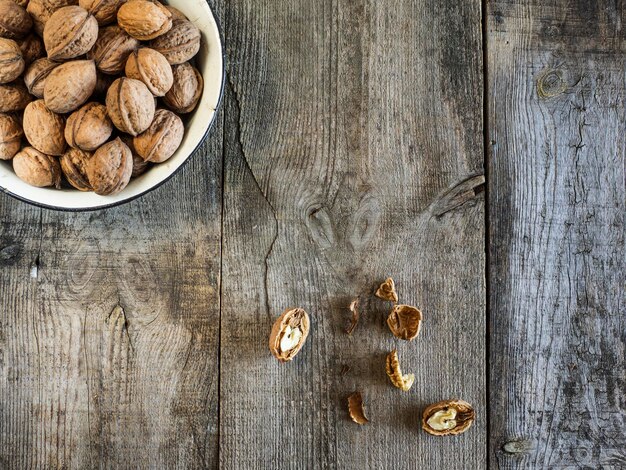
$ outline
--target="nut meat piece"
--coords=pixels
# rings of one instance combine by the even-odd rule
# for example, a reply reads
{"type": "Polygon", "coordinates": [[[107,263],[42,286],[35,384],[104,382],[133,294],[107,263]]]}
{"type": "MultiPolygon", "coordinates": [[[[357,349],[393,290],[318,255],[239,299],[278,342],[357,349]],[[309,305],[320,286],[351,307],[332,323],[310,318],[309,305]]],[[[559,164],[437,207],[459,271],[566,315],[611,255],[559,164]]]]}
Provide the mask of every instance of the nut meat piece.
{"type": "Polygon", "coordinates": [[[137,39],[133,38],[115,24],[100,30],[98,38],[92,50],[88,53],[87,57],[95,60],[98,70],[106,74],[115,75],[122,73],[124,69],[127,59],[131,53],[139,47],[140,43],[137,39]]]}
{"type": "Polygon", "coordinates": [[[406,305],[395,305],[387,319],[387,323],[392,333],[397,337],[401,339],[410,341],[417,337],[420,331],[422,318],[422,314],[417,308],[406,305]]]}
{"type": "Polygon", "coordinates": [[[171,65],[181,64],[191,60],[198,52],[200,48],[201,38],[200,30],[191,22],[185,19],[180,19],[174,21],[171,29],[165,34],[157,38],[150,42],[150,47],[161,53],[171,65]]]}
{"type": "Polygon", "coordinates": [[[21,145],[21,141],[23,134],[22,128],[18,120],[13,116],[5,114],[0,114],[0,160],[8,160],[14,157],[19,152],[21,145]]]}
{"type": "Polygon", "coordinates": [[[42,58],[33,62],[27,70],[24,76],[24,82],[30,93],[39,98],[43,98],[46,79],[52,71],[61,64],[50,60],[46,58],[42,58]]]}
{"type": "Polygon", "coordinates": [[[156,111],[154,119],[150,126],[146,131],[134,138],[133,142],[136,153],[142,157],[145,161],[156,163],[161,163],[169,159],[176,151],[179,147],[184,136],[184,126],[182,120],[170,111],[161,109],[156,111]]]}
{"type": "Polygon", "coordinates": [[[32,20],[24,7],[11,0],[0,0],[0,37],[11,39],[18,39],[27,35],[31,29],[33,24],[32,20]]]}
{"type": "Polygon", "coordinates": [[[475,418],[475,412],[470,404],[462,400],[446,400],[430,405],[424,410],[422,418],[422,426],[425,431],[435,436],[457,435],[466,431],[472,424],[475,418]]]}
{"type": "Polygon", "coordinates": [[[305,342],[309,332],[310,326],[310,322],[308,314],[302,308],[286,309],[282,315],[278,318],[274,324],[270,335],[269,344],[270,351],[279,361],[284,362],[291,361],[301,349],[305,342]]]}
{"type": "Polygon", "coordinates": [[[127,185],[131,177],[133,166],[133,158],[130,149],[118,138],[99,148],[87,162],[87,173],[89,182],[96,194],[103,195],[112,195],[121,192],[127,185]]]}
{"type": "Polygon", "coordinates": [[[0,37],[0,84],[7,84],[17,79],[22,73],[25,67],[25,62],[18,44],[13,40],[0,37]]]}
{"type": "Polygon", "coordinates": [[[203,89],[203,79],[199,71],[194,67],[188,63],[173,66],[174,84],[166,94],[163,99],[164,103],[173,111],[180,114],[185,114],[194,110],[200,99],[203,89]]]}
{"type": "Polygon", "coordinates": [[[96,102],[92,102],[86,104],[68,117],[65,129],[65,138],[68,144],[72,147],[81,149],[85,151],[94,151],[108,140],[112,133],[113,129],[113,125],[107,114],[106,106],[96,102]]]}
{"type": "Polygon", "coordinates": [[[152,49],[146,48],[140,48],[129,55],[125,68],[126,76],[135,79],[142,81],[148,88],[154,96],[162,97],[169,91],[173,84],[174,79],[172,69],[170,65],[162,54],[152,49]]]}
{"type": "Polygon", "coordinates": [[[57,113],[63,114],[71,112],[77,109],[85,103],[94,92],[97,80],[96,68],[93,60],[76,60],[68,62],[62,64],[51,71],[46,79],[44,89],[44,100],[47,107],[51,110],[57,113]]]}
{"type": "Polygon", "coordinates": [[[130,0],[122,5],[118,11],[117,16],[118,24],[123,29],[131,36],[141,41],[145,41],[153,39],[165,33],[171,29],[172,25],[171,14],[164,6],[159,3],[148,0],[130,0]]]}
{"type": "Polygon", "coordinates": [[[26,147],[13,158],[13,166],[15,174],[21,179],[28,184],[37,187],[44,187],[53,186],[60,189],[61,177],[61,169],[58,160],[54,157],[42,153],[31,147],[26,147]]]}
{"type": "Polygon", "coordinates": [[[87,172],[87,163],[93,156],[93,154],[74,148],[70,148],[64,155],[60,157],[60,162],[61,168],[68,182],[75,188],[81,191],[92,191],[93,189],[89,182],[87,172]]]}
{"type": "Polygon", "coordinates": [[[400,368],[397,350],[394,349],[386,358],[386,372],[392,383],[396,387],[404,391],[408,391],[413,385],[415,378],[414,374],[409,374],[403,375],[400,368]]]}
{"type": "Polygon", "coordinates": [[[24,133],[30,145],[44,154],[58,156],[62,155],[65,151],[66,143],[64,138],[65,120],[62,116],[53,112],[46,107],[43,100],[38,100],[29,104],[24,111],[23,124],[24,133]]]}
{"type": "Polygon", "coordinates": [[[397,303],[398,301],[398,296],[395,288],[395,284],[392,278],[387,278],[384,283],[381,284],[375,294],[379,298],[397,303]]]}
{"type": "Polygon", "coordinates": [[[362,425],[368,423],[369,421],[365,415],[363,401],[361,392],[356,391],[348,397],[348,406],[349,414],[352,420],[357,424],[362,425]]]}
{"type": "Polygon", "coordinates": [[[18,81],[4,85],[0,85],[0,113],[5,113],[16,112],[24,110],[28,104],[32,101],[32,97],[24,85],[18,81]]]}
{"type": "Polygon", "coordinates": [[[48,58],[55,61],[61,61],[76,58],[88,52],[94,45],[98,36],[98,25],[96,19],[84,9],[74,5],[61,8],[52,14],[46,24],[43,37],[46,50],[48,54],[48,58]]]}

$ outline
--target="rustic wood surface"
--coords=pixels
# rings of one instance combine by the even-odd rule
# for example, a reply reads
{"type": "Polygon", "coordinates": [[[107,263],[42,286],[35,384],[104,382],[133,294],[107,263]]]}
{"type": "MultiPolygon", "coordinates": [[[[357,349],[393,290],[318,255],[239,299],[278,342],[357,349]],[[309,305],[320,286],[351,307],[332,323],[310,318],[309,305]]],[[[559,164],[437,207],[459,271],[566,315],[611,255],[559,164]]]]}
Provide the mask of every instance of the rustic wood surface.
{"type": "Polygon", "coordinates": [[[403,0],[322,0],[316,1],[218,0],[211,2],[222,25],[228,60],[224,103],[207,142],[176,177],[152,193],[120,208],[73,215],[38,209],[0,194],[0,468],[222,468],[226,469],[323,468],[626,468],[625,403],[625,143],[624,9],[620,2],[553,1],[403,0]],[[312,334],[293,363],[280,365],[266,346],[273,321],[286,307],[305,307],[312,319],[312,334]],[[459,397],[475,405],[475,425],[461,437],[437,438],[420,431],[420,412],[430,402],[459,397]],[[395,277],[401,301],[421,308],[425,317],[421,337],[410,343],[394,340],[384,322],[390,306],[371,294],[388,275],[395,277]],[[384,356],[396,347],[404,371],[416,373],[416,385],[407,393],[392,388],[384,372],[384,356]],[[362,390],[370,423],[360,427],[348,419],[346,398],[354,390],[362,390]],[[346,334],[349,303],[358,297],[362,319],[351,336],[346,334]]]}

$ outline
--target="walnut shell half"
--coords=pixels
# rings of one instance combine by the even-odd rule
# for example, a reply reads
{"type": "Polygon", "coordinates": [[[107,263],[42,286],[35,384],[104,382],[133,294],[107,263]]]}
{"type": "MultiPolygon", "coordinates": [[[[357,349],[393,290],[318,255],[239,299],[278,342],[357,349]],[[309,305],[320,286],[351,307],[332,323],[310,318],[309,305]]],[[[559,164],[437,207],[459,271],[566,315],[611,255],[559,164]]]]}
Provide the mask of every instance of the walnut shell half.
{"type": "Polygon", "coordinates": [[[70,148],[64,155],[60,157],[60,163],[62,171],[70,185],[81,191],[92,191],[91,183],[90,185],[87,173],[87,165],[89,160],[93,158],[93,154],[74,148],[70,148]]]}
{"type": "Polygon", "coordinates": [[[43,100],[38,100],[29,104],[24,111],[23,124],[24,133],[31,146],[45,154],[59,156],[65,152],[66,143],[64,138],[65,120],[61,115],[55,113],[47,108],[43,100]]]}
{"type": "Polygon", "coordinates": [[[11,39],[18,39],[27,35],[30,31],[33,25],[31,17],[24,7],[11,0],[0,0],[0,37],[11,39]]]}
{"type": "Polygon", "coordinates": [[[164,103],[173,111],[180,114],[184,114],[189,113],[195,109],[199,101],[203,91],[203,79],[199,71],[188,63],[173,66],[174,84],[166,94],[163,99],[164,103]]]}
{"type": "Polygon", "coordinates": [[[74,111],[86,102],[93,93],[97,81],[96,68],[93,60],[76,60],[64,63],[52,70],[45,81],[44,94],[44,99],[47,107],[51,110],[57,113],[68,113],[74,111]]]}
{"type": "Polygon", "coordinates": [[[23,134],[23,130],[17,118],[13,116],[5,114],[0,114],[0,160],[8,160],[14,157],[19,152],[21,145],[21,141],[23,134]]]}
{"type": "Polygon", "coordinates": [[[85,105],[70,115],[67,120],[65,130],[65,138],[67,142],[71,147],[80,149],[86,151],[94,151],[108,140],[113,131],[113,126],[108,114],[105,106],[96,102],[92,102],[85,105]]]}
{"type": "Polygon", "coordinates": [[[174,21],[171,29],[166,33],[150,42],[150,47],[161,53],[168,61],[171,65],[181,64],[190,60],[197,54],[200,48],[201,40],[201,34],[199,29],[191,22],[185,19],[179,19],[174,21]]]}
{"type": "Polygon", "coordinates": [[[404,305],[395,305],[387,319],[387,323],[392,333],[397,337],[401,339],[410,341],[417,337],[420,331],[422,318],[421,311],[412,306],[404,305]]]}
{"type": "Polygon", "coordinates": [[[172,26],[171,13],[164,6],[159,3],[148,0],[130,0],[122,5],[118,11],[117,15],[118,25],[133,37],[141,41],[145,41],[153,39],[169,31],[172,26]]]}
{"type": "Polygon", "coordinates": [[[269,342],[269,348],[272,353],[279,361],[284,362],[290,361],[296,356],[303,346],[309,333],[310,325],[310,320],[306,311],[300,308],[286,309],[275,322],[271,331],[269,342]]]}
{"type": "Polygon", "coordinates": [[[386,356],[386,372],[391,381],[394,386],[404,391],[409,391],[414,382],[415,378],[414,374],[409,374],[403,375],[399,364],[399,360],[397,350],[394,350],[386,356]]]}
{"type": "Polygon", "coordinates": [[[112,195],[121,192],[127,185],[130,180],[133,168],[133,160],[131,150],[118,138],[99,148],[94,154],[92,158],[88,160],[87,167],[87,173],[89,182],[96,194],[103,195],[112,195]]]}
{"type": "Polygon", "coordinates": [[[475,412],[470,404],[462,400],[446,400],[430,405],[424,410],[422,418],[422,426],[424,430],[430,434],[438,436],[457,435],[466,431],[472,424],[475,418],[475,412]]]}
{"type": "Polygon", "coordinates": [[[146,161],[157,163],[161,163],[169,159],[176,151],[179,147],[184,136],[184,127],[182,119],[170,111],[161,109],[156,111],[154,119],[150,126],[146,131],[134,138],[133,142],[136,152],[146,161]]]}
{"type": "Polygon", "coordinates": [[[349,414],[352,420],[357,424],[362,425],[368,423],[369,421],[365,414],[362,395],[360,392],[356,391],[348,397],[348,406],[349,414]]]}
{"type": "Polygon", "coordinates": [[[49,59],[56,61],[66,60],[76,58],[88,52],[94,45],[98,36],[98,25],[96,19],[84,9],[78,6],[73,5],[61,8],[52,14],[45,26],[43,38],[45,46],[49,59]]]}
{"type": "Polygon", "coordinates": [[[61,178],[61,169],[58,160],[54,157],[42,153],[31,147],[26,147],[13,157],[13,168],[16,175],[27,184],[38,187],[45,187],[52,186],[60,188],[61,178]]]}
{"type": "Polygon", "coordinates": [[[0,84],[7,84],[17,79],[22,73],[25,67],[25,62],[18,44],[13,40],[0,37],[0,84]]]}

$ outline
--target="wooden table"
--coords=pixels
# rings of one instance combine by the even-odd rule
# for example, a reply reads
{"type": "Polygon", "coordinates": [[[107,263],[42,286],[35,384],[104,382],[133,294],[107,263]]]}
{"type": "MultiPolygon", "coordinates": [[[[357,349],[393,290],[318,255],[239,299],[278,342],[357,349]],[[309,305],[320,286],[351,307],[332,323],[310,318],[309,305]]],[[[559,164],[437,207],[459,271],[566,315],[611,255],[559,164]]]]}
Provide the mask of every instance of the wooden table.
{"type": "Polygon", "coordinates": [[[479,1],[475,0],[286,0],[215,0],[214,6],[223,26],[228,59],[226,93],[218,121],[206,143],[177,176],[160,189],[123,207],[92,213],[60,213],[37,208],[0,196],[0,468],[178,468],[283,469],[290,468],[419,469],[626,468],[625,275],[626,8],[618,1],[558,0],[479,1]],[[283,366],[271,357],[266,343],[273,320],[288,306],[303,306],[312,316],[312,335],[294,362],[283,366]],[[429,403],[457,396],[475,405],[478,420],[462,437],[437,438],[420,431],[420,412],[429,403]],[[383,323],[390,306],[372,296],[374,288],[389,274],[396,279],[401,301],[423,309],[423,330],[416,342],[397,342],[383,323]],[[384,356],[397,347],[403,368],[417,376],[409,393],[392,388],[384,372],[384,356]],[[361,427],[347,419],[346,396],[356,389],[363,392],[370,423],[361,427]],[[350,300],[360,298],[362,319],[352,336],[345,335],[350,300]]]}

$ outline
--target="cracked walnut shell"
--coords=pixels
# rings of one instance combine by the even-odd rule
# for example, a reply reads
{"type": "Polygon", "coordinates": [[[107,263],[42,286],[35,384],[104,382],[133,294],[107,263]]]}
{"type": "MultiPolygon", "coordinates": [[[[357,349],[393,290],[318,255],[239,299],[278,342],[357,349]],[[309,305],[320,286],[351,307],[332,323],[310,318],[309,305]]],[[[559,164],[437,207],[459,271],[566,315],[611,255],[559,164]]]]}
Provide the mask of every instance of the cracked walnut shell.
{"type": "Polygon", "coordinates": [[[11,39],[18,39],[27,35],[30,31],[33,25],[32,19],[24,7],[11,0],[0,0],[0,37],[11,39]]]}
{"type": "Polygon", "coordinates": [[[422,318],[421,312],[416,307],[405,305],[395,305],[387,319],[387,323],[392,333],[397,337],[401,339],[410,341],[417,337],[420,331],[422,318]]]}
{"type": "Polygon", "coordinates": [[[130,180],[133,168],[133,158],[130,150],[122,141],[118,138],[100,147],[88,161],[86,166],[89,183],[97,194],[102,195],[112,195],[121,192],[127,185],[130,180]]]}
{"type": "Polygon", "coordinates": [[[149,48],[141,48],[131,53],[128,58],[126,63],[125,72],[127,77],[142,81],[148,88],[153,95],[159,97],[163,96],[169,91],[173,84],[174,80],[172,69],[166,58],[161,53],[149,48]]]}
{"type": "Polygon", "coordinates": [[[17,79],[22,73],[25,67],[25,63],[19,45],[13,40],[0,37],[0,84],[7,84],[17,79]]]}
{"type": "Polygon", "coordinates": [[[301,349],[305,342],[309,332],[310,326],[310,322],[309,317],[306,311],[300,308],[286,309],[275,322],[271,331],[269,342],[269,348],[272,353],[279,361],[284,362],[291,361],[301,349]]]}
{"type": "Polygon", "coordinates": [[[65,130],[65,138],[67,142],[71,147],[81,149],[85,151],[94,151],[106,142],[113,132],[113,125],[107,114],[107,110],[105,106],[96,102],[90,102],[85,105],[70,115],[67,120],[65,130]]]}
{"type": "Polygon", "coordinates": [[[52,14],[45,26],[43,37],[46,51],[49,59],[56,61],[68,60],[76,58],[88,52],[94,45],[98,36],[98,25],[96,19],[84,9],[75,5],[61,8],[52,14]]]}
{"type": "Polygon", "coordinates": [[[172,26],[171,13],[164,6],[159,3],[148,0],[130,0],[120,7],[117,14],[118,25],[131,36],[141,41],[145,41],[153,39],[165,33],[170,30],[172,26]]]}
{"type": "Polygon", "coordinates": [[[376,292],[375,295],[380,298],[384,300],[391,301],[397,304],[398,300],[398,296],[395,288],[395,284],[393,278],[387,278],[379,287],[376,292]]]}
{"type": "Polygon", "coordinates": [[[136,136],[140,134],[150,127],[155,115],[155,99],[143,82],[134,79],[122,77],[114,81],[107,92],[106,99],[106,104],[108,113],[113,123],[120,131],[136,136]]]}
{"type": "Polygon", "coordinates": [[[425,431],[435,436],[457,435],[466,431],[472,424],[475,418],[475,412],[470,404],[462,400],[446,400],[430,405],[424,410],[422,418],[422,426],[425,431]]]}
{"type": "Polygon", "coordinates": [[[0,160],[8,160],[14,157],[19,152],[21,145],[21,141],[23,134],[22,128],[17,118],[13,116],[5,114],[0,114],[0,160]]]}
{"type": "Polygon", "coordinates": [[[58,160],[54,157],[42,153],[31,147],[26,147],[13,157],[13,168],[16,175],[22,180],[28,184],[37,187],[44,187],[53,186],[60,189],[61,177],[61,169],[58,160]]]}
{"type": "Polygon", "coordinates": [[[362,425],[368,423],[369,421],[366,416],[363,403],[362,394],[358,391],[351,394],[348,398],[348,406],[349,414],[352,420],[357,424],[362,425]]]}
{"type": "Polygon", "coordinates": [[[399,360],[397,350],[394,350],[386,356],[386,372],[391,381],[394,386],[404,391],[409,391],[414,382],[415,378],[414,374],[409,374],[403,375],[399,364],[399,360]]]}
{"type": "Polygon", "coordinates": [[[64,138],[65,120],[61,115],[55,113],[47,108],[43,100],[38,100],[29,104],[24,111],[23,124],[24,133],[31,146],[43,153],[48,155],[59,156],[65,152],[66,143],[64,138]]]}
{"type": "Polygon", "coordinates": [[[87,174],[87,163],[93,156],[93,154],[75,148],[71,148],[59,158],[62,171],[70,185],[81,191],[89,191],[93,190],[89,182],[87,174]]]}
{"type": "Polygon", "coordinates": [[[134,138],[133,142],[136,153],[142,157],[145,161],[156,163],[161,163],[169,159],[176,151],[179,147],[184,136],[184,126],[182,120],[177,115],[167,110],[161,109],[156,111],[154,119],[150,126],[146,131],[134,138]]]}

